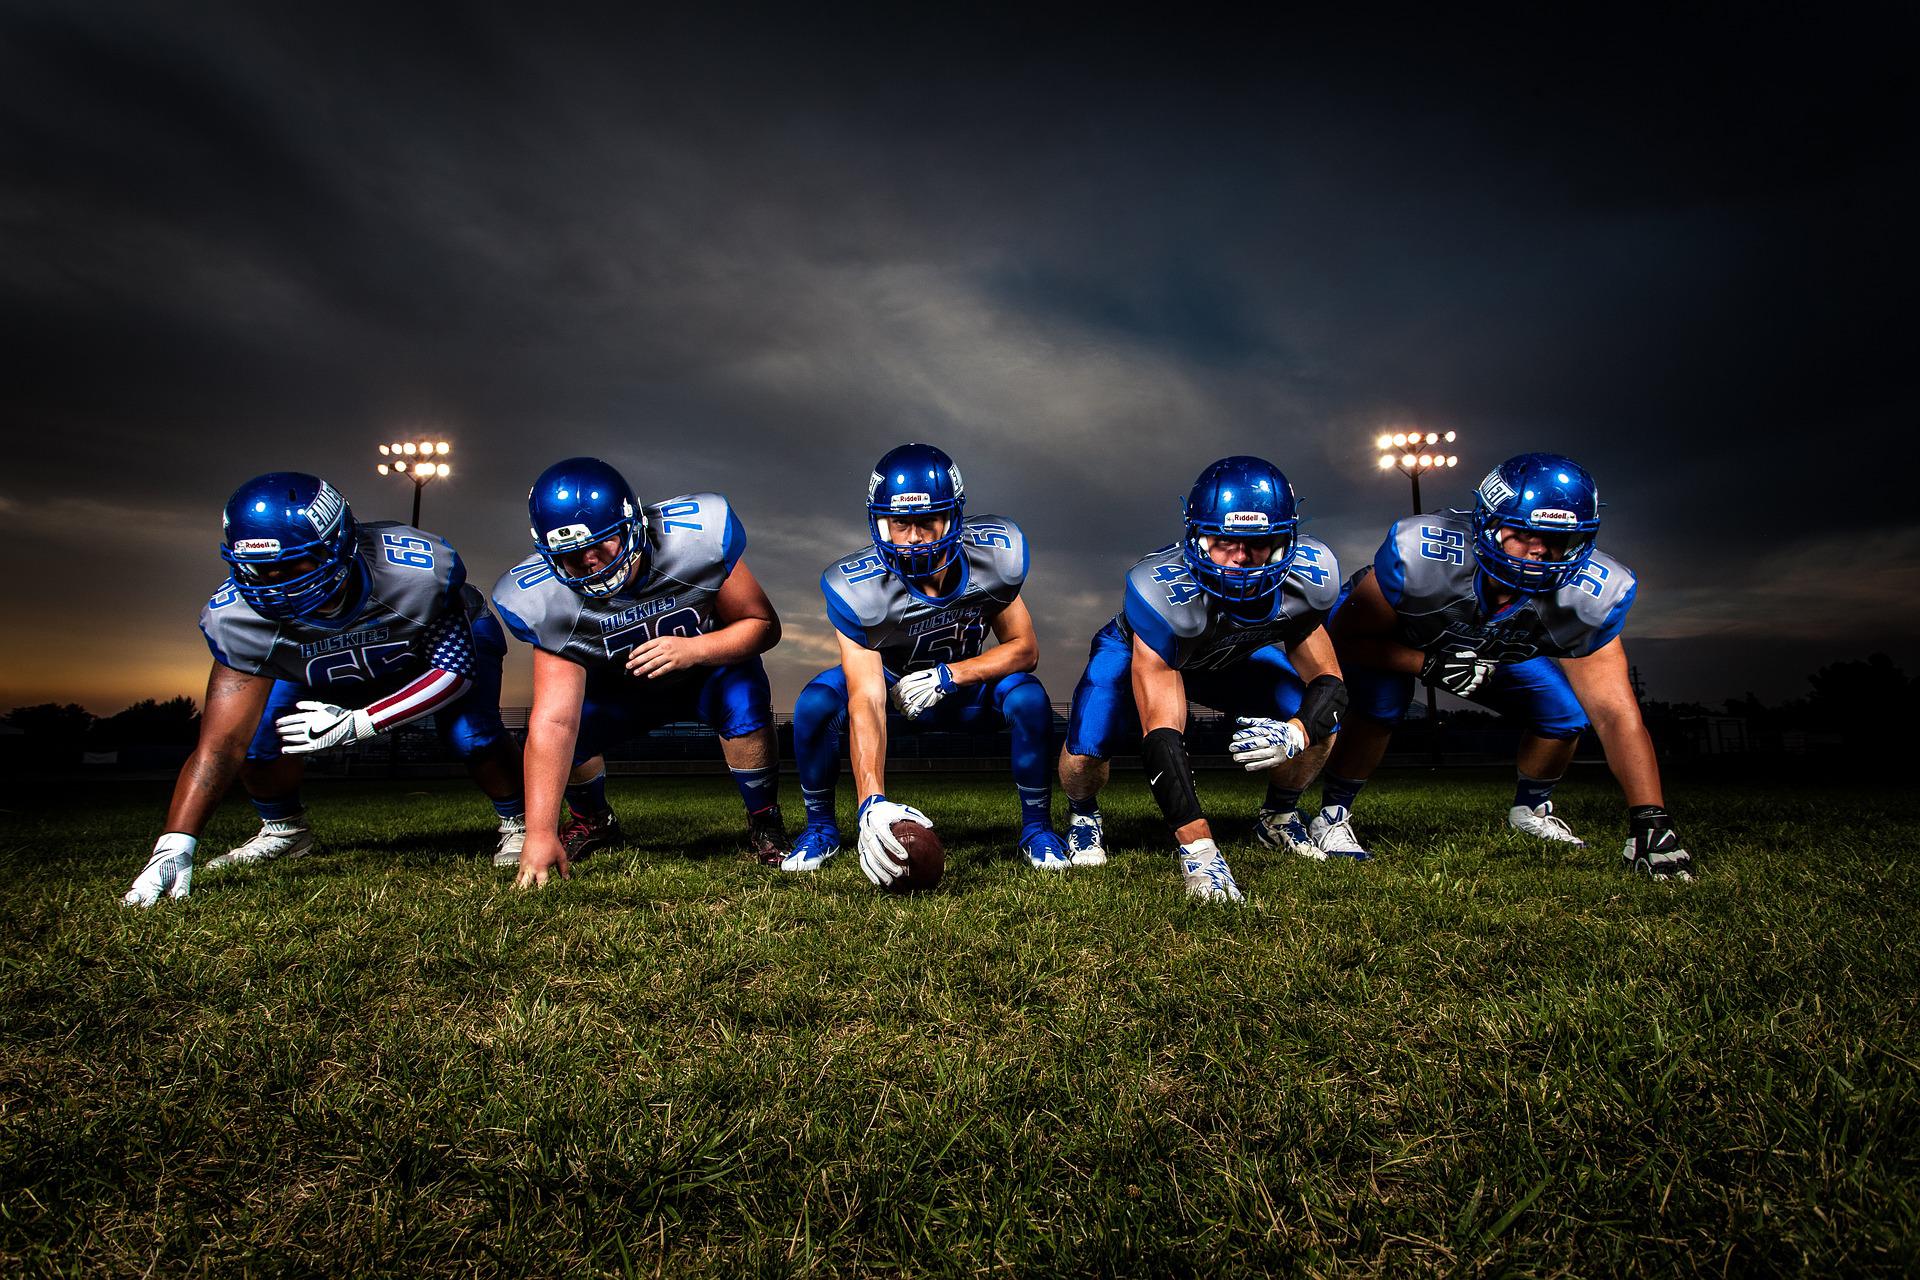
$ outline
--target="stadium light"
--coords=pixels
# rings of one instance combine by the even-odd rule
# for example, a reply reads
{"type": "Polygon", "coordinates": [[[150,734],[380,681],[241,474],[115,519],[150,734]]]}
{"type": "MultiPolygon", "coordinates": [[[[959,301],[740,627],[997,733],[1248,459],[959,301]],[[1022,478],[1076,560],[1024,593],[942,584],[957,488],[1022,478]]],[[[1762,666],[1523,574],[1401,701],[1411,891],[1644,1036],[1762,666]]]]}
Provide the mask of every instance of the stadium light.
{"type": "MultiPolygon", "coordinates": [[[[1381,432],[1374,441],[1378,450],[1377,468],[1381,473],[1397,469],[1408,475],[1411,483],[1413,513],[1417,516],[1423,513],[1420,485],[1421,476],[1427,472],[1458,467],[1458,454],[1435,452],[1441,442],[1451,445],[1457,441],[1457,432],[1409,431],[1397,430],[1391,433],[1381,432]]],[[[1426,690],[1432,763],[1437,766],[1442,762],[1442,748],[1435,690],[1429,685],[1426,690]]]]}
{"type": "Polygon", "coordinates": [[[452,467],[445,459],[451,452],[451,443],[444,440],[422,440],[415,442],[392,442],[378,445],[379,456],[393,460],[376,463],[376,471],[380,476],[397,475],[411,482],[414,487],[411,524],[418,528],[421,517],[421,494],[425,486],[436,478],[448,478],[452,467]]]}

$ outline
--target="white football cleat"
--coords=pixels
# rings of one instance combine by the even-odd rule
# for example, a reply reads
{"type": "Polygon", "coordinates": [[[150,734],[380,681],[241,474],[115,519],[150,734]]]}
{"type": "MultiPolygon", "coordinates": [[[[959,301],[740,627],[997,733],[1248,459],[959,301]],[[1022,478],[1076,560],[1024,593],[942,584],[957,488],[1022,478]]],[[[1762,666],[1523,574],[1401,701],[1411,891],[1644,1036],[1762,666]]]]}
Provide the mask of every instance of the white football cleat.
{"type": "Polygon", "coordinates": [[[1509,811],[1509,824],[1514,829],[1549,841],[1569,844],[1576,847],[1585,847],[1586,842],[1573,834],[1567,824],[1552,811],[1552,804],[1550,800],[1536,807],[1514,805],[1509,811]]]}
{"type": "Polygon", "coordinates": [[[1070,814],[1070,825],[1067,843],[1073,865],[1087,867],[1102,866],[1108,861],[1108,854],[1104,847],[1101,817],[1097,813],[1092,815],[1070,814]]]}
{"type": "Polygon", "coordinates": [[[517,867],[524,844],[527,830],[524,814],[501,818],[498,828],[499,838],[498,845],[492,857],[492,865],[499,868],[517,867]]]}
{"type": "Polygon", "coordinates": [[[1241,902],[1243,897],[1225,860],[1212,840],[1202,839],[1180,847],[1178,859],[1186,892],[1190,897],[1213,902],[1241,902]]]}
{"type": "Polygon", "coordinates": [[[1351,813],[1345,806],[1331,806],[1322,809],[1309,826],[1310,837],[1323,856],[1337,856],[1366,861],[1371,855],[1356,839],[1350,821],[1351,813]]]}
{"type": "Polygon", "coordinates": [[[260,831],[244,844],[203,864],[206,870],[229,866],[254,864],[280,858],[301,856],[311,851],[314,842],[306,811],[302,810],[291,818],[263,821],[260,831]]]}
{"type": "Polygon", "coordinates": [[[1317,860],[1325,860],[1328,854],[1315,843],[1297,809],[1282,811],[1262,807],[1256,817],[1255,835],[1259,843],[1273,849],[1289,851],[1301,856],[1317,860]]]}

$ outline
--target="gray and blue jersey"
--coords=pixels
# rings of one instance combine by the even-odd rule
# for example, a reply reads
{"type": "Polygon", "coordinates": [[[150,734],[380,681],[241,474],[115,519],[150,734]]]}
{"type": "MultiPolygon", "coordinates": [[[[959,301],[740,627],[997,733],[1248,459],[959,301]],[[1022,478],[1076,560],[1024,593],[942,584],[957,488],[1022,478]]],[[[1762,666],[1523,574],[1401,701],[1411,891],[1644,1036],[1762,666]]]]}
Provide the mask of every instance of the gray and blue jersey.
{"type": "MultiPolygon", "coordinates": [[[[658,636],[703,634],[715,628],[714,600],[746,547],[743,528],[724,496],[709,492],[678,497],[644,507],[651,551],[643,576],[636,574],[620,592],[608,597],[585,597],[558,580],[544,559],[536,553],[503,574],[493,588],[492,599],[508,629],[526,643],[587,668],[590,675],[624,674],[627,656],[635,648],[658,636]]],[[[690,674],[682,671],[661,680],[677,680],[690,674]]]]}
{"type": "Polygon", "coordinates": [[[880,652],[885,667],[893,676],[977,657],[985,648],[985,635],[994,618],[1018,597],[1029,567],[1029,547],[1022,531],[1014,521],[993,514],[963,517],[958,559],[961,576],[957,585],[945,598],[929,598],[889,568],[871,543],[830,565],[820,578],[829,618],[836,630],[860,646],[880,652]]]}
{"type": "Polygon", "coordinates": [[[475,674],[471,624],[486,616],[486,601],[466,581],[465,566],[450,544],[437,535],[393,522],[359,523],[355,535],[358,566],[349,582],[347,605],[333,618],[270,619],[249,608],[229,579],[202,609],[200,627],[216,662],[243,673],[268,676],[329,694],[330,700],[357,706],[403,685],[433,666],[469,678],[475,674]]]}
{"type": "Polygon", "coordinates": [[[1132,567],[1127,576],[1123,609],[1112,621],[1129,640],[1137,636],[1175,670],[1219,670],[1249,657],[1254,651],[1272,644],[1290,648],[1322,625],[1338,598],[1340,582],[1337,560],[1323,542],[1308,536],[1297,537],[1293,561],[1269,618],[1255,621],[1240,619],[1200,586],[1185,563],[1182,545],[1172,544],[1147,554],[1132,567]]]}
{"type": "Polygon", "coordinates": [[[1597,549],[1576,580],[1554,592],[1519,595],[1502,610],[1492,611],[1480,595],[1472,518],[1467,511],[1451,511],[1411,517],[1393,525],[1370,567],[1387,602],[1395,610],[1394,640],[1426,653],[1463,646],[1506,665],[1538,657],[1581,657],[1596,652],[1620,634],[1636,592],[1636,579],[1630,568],[1597,549]]]}

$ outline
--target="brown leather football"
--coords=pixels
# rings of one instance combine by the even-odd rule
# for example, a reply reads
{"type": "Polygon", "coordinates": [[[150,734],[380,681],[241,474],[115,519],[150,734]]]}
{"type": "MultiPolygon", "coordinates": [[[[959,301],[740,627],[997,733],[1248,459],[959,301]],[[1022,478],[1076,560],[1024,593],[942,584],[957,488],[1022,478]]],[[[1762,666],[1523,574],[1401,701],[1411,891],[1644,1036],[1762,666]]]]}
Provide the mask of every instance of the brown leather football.
{"type": "Polygon", "coordinates": [[[892,823],[891,832],[906,851],[909,871],[887,887],[889,892],[900,893],[931,890],[937,887],[944,873],[945,861],[944,848],[932,828],[904,819],[892,823]]]}

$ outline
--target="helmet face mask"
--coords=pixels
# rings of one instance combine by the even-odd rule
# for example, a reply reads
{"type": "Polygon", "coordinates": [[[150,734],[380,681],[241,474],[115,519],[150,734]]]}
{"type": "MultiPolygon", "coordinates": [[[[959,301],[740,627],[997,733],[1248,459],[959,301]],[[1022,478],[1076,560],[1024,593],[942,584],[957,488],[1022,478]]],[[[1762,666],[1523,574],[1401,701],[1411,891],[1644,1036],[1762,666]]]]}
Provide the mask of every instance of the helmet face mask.
{"type": "Polygon", "coordinates": [[[1559,455],[1536,453],[1511,457],[1490,472],[1476,489],[1474,519],[1475,548],[1480,571],[1500,586],[1523,593],[1553,592],[1575,582],[1590,560],[1598,533],[1600,500],[1594,479],[1581,465],[1559,455]],[[1505,544],[1510,536],[1525,542],[1539,539],[1542,559],[1511,552],[1505,544]]]}
{"type": "Polygon", "coordinates": [[[323,479],[302,473],[270,473],[245,482],[229,499],[223,511],[224,538],[220,553],[230,569],[231,580],[241,599],[264,618],[295,619],[316,615],[344,591],[358,566],[354,520],[346,501],[323,479]]]}
{"type": "Polygon", "coordinates": [[[937,577],[958,557],[964,517],[964,485],[956,464],[942,451],[930,445],[911,443],[892,449],[876,466],[869,480],[867,503],[870,533],[877,552],[892,571],[911,581],[937,577]],[[921,542],[896,541],[900,526],[909,522],[917,526],[933,523],[939,531],[921,542]]]}
{"type": "Polygon", "coordinates": [[[1203,471],[1184,502],[1185,526],[1183,557],[1198,586],[1239,614],[1261,613],[1271,608],[1292,566],[1298,522],[1297,503],[1290,483],[1275,465],[1258,458],[1237,456],[1218,460],[1203,471]],[[1263,541],[1272,549],[1262,564],[1249,555],[1243,565],[1219,564],[1211,555],[1217,540],[1235,540],[1250,545],[1263,541]]]}
{"type": "Polygon", "coordinates": [[[556,463],[541,474],[529,493],[530,530],[536,551],[559,582],[581,595],[598,598],[616,595],[638,575],[643,577],[649,557],[646,515],[624,477],[609,464],[594,458],[576,457],[556,463]],[[587,553],[610,541],[618,547],[596,567],[587,553]]]}

